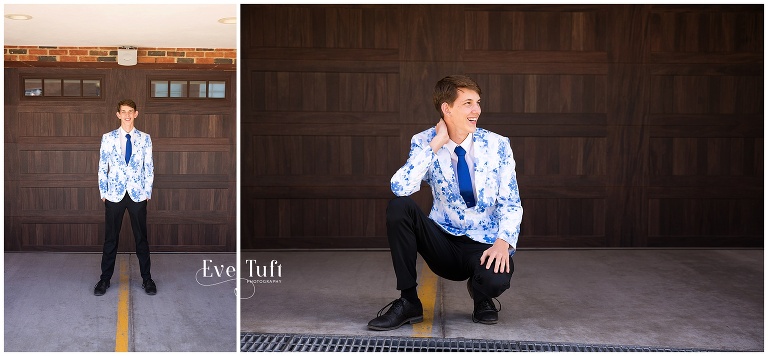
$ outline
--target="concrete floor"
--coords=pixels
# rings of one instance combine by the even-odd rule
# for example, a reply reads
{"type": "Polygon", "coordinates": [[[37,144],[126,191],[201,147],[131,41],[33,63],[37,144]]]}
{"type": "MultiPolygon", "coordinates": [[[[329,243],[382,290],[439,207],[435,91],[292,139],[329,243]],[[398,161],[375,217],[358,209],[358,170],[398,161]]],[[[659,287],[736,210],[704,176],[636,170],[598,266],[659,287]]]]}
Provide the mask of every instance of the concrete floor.
{"type": "Polygon", "coordinates": [[[470,318],[472,305],[464,283],[437,279],[433,322],[404,326],[397,330],[382,332],[368,330],[366,325],[383,306],[399,296],[388,251],[285,252],[281,251],[242,252],[241,257],[241,277],[258,283],[244,282],[242,286],[245,299],[241,300],[241,332],[376,336],[419,336],[614,345],[752,351],[764,351],[764,301],[763,250],[522,250],[514,258],[516,268],[510,289],[499,298],[503,305],[499,323],[491,326],[473,323],[470,318]],[[253,270],[249,272],[247,260],[255,260],[253,270]]]}
{"type": "MultiPolygon", "coordinates": [[[[499,298],[503,305],[499,324],[491,326],[472,323],[470,316],[472,306],[464,283],[437,279],[432,320],[387,332],[368,331],[366,324],[380,308],[398,296],[388,251],[244,252],[241,259],[241,277],[255,282],[241,284],[241,328],[242,332],[391,336],[421,336],[616,345],[755,351],[764,350],[764,303],[763,250],[524,250],[516,253],[512,288],[499,298]]],[[[4,253],[4,351],[114,351],[119,283],[117,270],[107,294],[98,298],[91,293],[99,273],[100,254],[48,253],[4,253]]],[[[226,276],[226,267],[235,266],[235,254],[153,254],[153,277],[158,285],[158,294],[150,297],[143,292],[135,254],[122,254],[118,257],[130,263],[129,351],[235,351],[240,348],[236,327],[236,300],[233,279],[226,276]],[[206,276],[201,270],[207,260],[206,276]]]]}
{"type": "Polygon", "coordinates": [[[120,278],[119,265],[121,260],[129,262],[128,330],[128,351],[235,351],[240,348],[236,325],[236,310],[235,281],[225,276],[202,277],[203,260],[210,260],[209,265],[235,266],[236,254],[152,254],[152,274],[158,288],[158,295],[148,296],[142,288],[137,259],[134,254],[120,254],[111,286],[104,296],[93,296],[93,289],[99,277],[101,255],[92,253],[4,253],[4,351],[115,351],[120,278]]]}

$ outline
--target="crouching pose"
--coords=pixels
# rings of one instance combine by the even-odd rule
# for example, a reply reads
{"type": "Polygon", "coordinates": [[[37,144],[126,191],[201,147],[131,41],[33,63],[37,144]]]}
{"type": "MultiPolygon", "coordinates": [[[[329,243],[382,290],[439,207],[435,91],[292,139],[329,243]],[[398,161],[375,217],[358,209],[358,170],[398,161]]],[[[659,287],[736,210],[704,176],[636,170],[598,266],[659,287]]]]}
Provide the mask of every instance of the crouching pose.
{"type": "Polygon", "coordinates": [[[512,256],[515,251],[523,213],[517,183],[513,155],[508,138],[477,127],[480,112],[480,88],[473,80],[465,76],[449,76],[439,81],[434,89],[433,101],[441,117],[436,126],[413,136],[407,161],[391,178],[391,189],[398,197],[390,202],[386,212],[388,239],[400,297],[384,307],[367,326],[374,330],[392,330],[406,324],[423,321],[423,309],[417,293],[417,276],[416,265],[418,252],[435,274],[449,280],[466,281],[469,295],[474,300],[473,321],[486,324],[497,323],[499,310],[492,300],[509,288],[514,267],[512,256]],[[433,205],[428,218],[409,196],[419,190],[422,180],[430,185],[433,196],[433,205]]]}

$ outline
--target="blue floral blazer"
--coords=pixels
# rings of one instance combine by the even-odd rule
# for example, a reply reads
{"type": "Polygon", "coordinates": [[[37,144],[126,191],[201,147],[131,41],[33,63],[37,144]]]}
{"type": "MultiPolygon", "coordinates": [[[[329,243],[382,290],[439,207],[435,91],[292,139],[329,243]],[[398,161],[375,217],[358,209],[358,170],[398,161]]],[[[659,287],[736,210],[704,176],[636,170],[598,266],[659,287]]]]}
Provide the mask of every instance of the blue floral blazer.
{"type": "Polygon", "coordinates": [[[139,202],[151,198],[154,176],[154,168],[152,154],[152,142],[149,134],[144,133],[136,129],[135,134],[131,135],[132,152],[128,165],[122,151],[120,139],[120,128],[103,135],[101,143],[98,173],[100,196],[112,202],[120,202],[127,191],[132,201],[139,202]]]}
{"type": "Polygon", "coordinates": [[[474,181],[477,202],[474,207],[468,209],[460,194],[458,184],[452,167],[450,151],[443,146],[435,154],[429,144],[436,134],[434,127],[417,134],[412,137],[408,160],[394,175],[391,180],[391,189],[396,196],[407,196],[419,191],[422,179],[431,186],[434,201],[429,217],[450,234],[458,236],[465,235],[478,242],[490,244],[501,238],[510,244],[510,255],[515,252],[523,213],[515,171],[515,162],[508,138],[480,128],[473,133],[474,157],[475,164],[474,181]]]}

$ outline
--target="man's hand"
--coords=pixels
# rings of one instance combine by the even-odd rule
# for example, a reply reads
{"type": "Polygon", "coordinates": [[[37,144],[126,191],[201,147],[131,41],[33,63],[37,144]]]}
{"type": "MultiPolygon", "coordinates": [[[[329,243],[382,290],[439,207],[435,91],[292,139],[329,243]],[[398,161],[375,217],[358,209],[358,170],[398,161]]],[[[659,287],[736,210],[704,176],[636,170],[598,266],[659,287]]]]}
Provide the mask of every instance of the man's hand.
{"type": "Polygon", "coordinates": [[[105,198],[100,199],[103,201],[101,202],[105,202],[105,198]]]}
{"type": "Polygon", "coordinates": [[[480,258],[480,265],[486,264],[486,269],[489,269],[495,262],[494,273],[498,273],[502,271],[510,272],[509,257],[509,245],[504,239],[497,238],[493,245],[491,247],[484,251],[480,258]]]}
{"type": "Polygon", "coordinates": [[[436,135],[429,144],[432,149],[436,154],[438,150],[450,140],[448,133],[447,127],[442,117],[436,126],[436,135]]]}

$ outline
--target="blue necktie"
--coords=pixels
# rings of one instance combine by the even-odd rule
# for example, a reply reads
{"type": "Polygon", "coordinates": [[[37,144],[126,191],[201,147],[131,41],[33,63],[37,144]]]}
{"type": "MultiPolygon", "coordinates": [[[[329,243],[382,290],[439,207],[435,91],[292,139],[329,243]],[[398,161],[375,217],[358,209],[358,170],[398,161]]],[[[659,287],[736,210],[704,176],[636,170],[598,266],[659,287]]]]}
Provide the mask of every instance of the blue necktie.
{"type": "Polygon", "coordinates": [[[475,201],[469,169],[465,158],[466,152],[461,146],[456,146],[455,152],[458,157],[457,169],[460,192],[468,208],[475,206],[475,201]]]}
{"type": "Polygon", "coordinates": [[[125,158],[126,164],[129,164],[130,159],[132,152],[132,147],[130,134],[126,134],[127,142],[126,141],[125,152],[125,158]]]}

